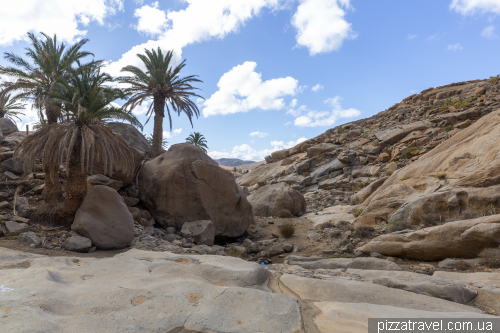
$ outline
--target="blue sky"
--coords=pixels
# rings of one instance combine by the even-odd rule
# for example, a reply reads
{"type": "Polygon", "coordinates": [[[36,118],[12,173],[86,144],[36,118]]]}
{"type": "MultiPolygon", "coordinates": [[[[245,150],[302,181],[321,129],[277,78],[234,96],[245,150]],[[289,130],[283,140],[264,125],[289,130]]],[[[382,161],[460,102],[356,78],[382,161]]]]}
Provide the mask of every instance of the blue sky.
{"type": "MultiPolygon", "coordinates": [[[[183,142],[190,132],[197,131],[205,135],[213,158],[227,157],[260,160],[272,151],[292,146],[340,124],[371,116],[384,110],[408,96],[428,88],[460,81],[486,78],[499,74],[498,65],[500,26],[500,0],[184,0],[147,1],[143,0],[25,0],[21,6],[9,0],[0,0],[3,9],[0,13],[0,51],[21,54],[27,45],[25,38],[27,31],[56,33],[61,40],[70,43],[82,37],[90,39],[85,49],[95,53],[95,58],[108,61],[107,71],[116,77],[124,65],[141,65],[135,54],[143,52],[144,48],[160,47],[164,50],[174,50],[176,62],[186,59],[187,65],[181,75],[199,75],[203,83],[198,85],[205,100],[198,101],[201,116],[193,121],[194,129],[185,116],[173,116],[173,131],[169,132],[168,119],[163,125],[170,144],[183,142]]],[[[37,114],[28,107],[19,126],[34,123],[37,114]]],[[[141,121],[145,121],[145,106],[135,111],[141,121]]],[[[144,129],[145,134],[152,133],[152,120],[144,129]]],[[[7,65],[4,59],[0,59],[0,65],[7,65]]]]}

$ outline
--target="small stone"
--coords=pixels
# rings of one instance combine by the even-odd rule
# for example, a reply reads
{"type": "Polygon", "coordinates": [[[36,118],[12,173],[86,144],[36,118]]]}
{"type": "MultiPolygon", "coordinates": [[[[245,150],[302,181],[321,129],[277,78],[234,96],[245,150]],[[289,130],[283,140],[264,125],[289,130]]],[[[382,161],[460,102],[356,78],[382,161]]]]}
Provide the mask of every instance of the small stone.
{"type": "Polygon", "coordinates": [[[21,234],[22,233],[27,232],[29,231],[28,224],[24,223],[19,223],[11,221],[6,221],[5,226],[7,230],[9,236],[17,236],[21,234]]]}
{"type": "Polygon", "coordinates": [[[19,177],[10,171],[5,171],[4,174],[8,179],[13,180],[18,180],[19,178],[19,177]]]}
{"type": "Polygon", "coordinates": [[[323,250],[323,254],[326,255],[332,255],[336,252],[333,250],[323,250]]]}
{"type": "Polygon", "coordinates": [[[371,252],[370,255],[371,257],[378,258],[382,258],[382,255],[376,252],[371,252]]]}
{"type": "Polygon", "coordinates": [[[36,173],[35,175],[35,179],[45,179],[45,174],[43,173],[36,173]]]}
{"type": "Polygon", "coordinates": [[[35,233],[33,232],[26,232],[19,234],[18,239],[19,241],[27,244],[33,247],[37,247],[41,245],[41,240],[39,236],[35,233]]]}
{"type": "Polygon", "coordinates": [[[186,248],[192,248],[193,246],[193,244],[191,243],[186,243],[181,247],[186,248]]]}
{"type": "Polygon", "coordinates": [[[272,233],[272,237],[277,238],[279,238],[279,235],[272,233]]]}
{"type": "Polygon", "coordinates": [[[10,203],[6,201],[2,201],[1,203],[0,201],[0,209],[2,209],[10,207],[10,203]]]}
{"type": "Polygon", "coordinates": [[[11,220],[15,222],[24,223],[28,223],[29,221],[29,219],[28,218],[24,218],[19,216],[13,216],[11,220]]]}
{"type": "Polygon", "coordinates": [[[284,244],[283,246],[283,250],[288,253],[292,251],[294,247],[292,244],[284,244]]]}
{"type": "Polygon", "coordinates": [[[303,212],[299,210],[296,214],[297,217],[301,217],[303,214],[303,212]]]}
{"type": "Polygon", "coordinates": [[[94,253],[96,251],[96,247],[94,246],[95,247],[91,247],[88,251],[88,253],[94,253]]]}
{"type": "Polygon", "coordinates": [[[270,225],[275,223],[273,222],[275,221],[268,221],[268,225],[269,223],[270,225]]]}
{"type": "Polygon", "coordinates": [[[167,233],[167,234],[174,235],[176,232],[176,228],[174,227],[169,227],[166,229],[167,233]]]}
{"type": "Polygon", "coordinates": [[[280,244],[275,244],[277,245],[274,245],[269,249],[268,254],[270,256],[274,256],[282,254],[285,252],[283,248],[280,244]]]}
{"type": "Polygon", "coordinates": [[[355,251],[354,254],[356,257],[365,257],[364,253],[360,251],[355,251]]]}
{"type": "Polygon", "coordinates": [[[65,240],[63,244],[62,243],[62,247],[69,251],[79,252],[84,253],[89,251],[92,247],[92,243],[90,239],[85,237],[79,236],[72,236],[65,240]]]}

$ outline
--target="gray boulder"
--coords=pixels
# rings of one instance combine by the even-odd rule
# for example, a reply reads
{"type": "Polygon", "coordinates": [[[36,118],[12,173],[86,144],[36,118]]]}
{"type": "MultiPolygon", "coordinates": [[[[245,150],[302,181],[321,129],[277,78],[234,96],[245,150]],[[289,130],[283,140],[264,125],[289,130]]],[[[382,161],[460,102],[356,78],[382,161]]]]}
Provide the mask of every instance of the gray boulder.
{"type": "Polygon", "coordinates": [[[110,187],[117,191],[123,186],[123,182],[118,180],[112,179],[104,175],[99,174],[95,174],[93,175],[88,177],[87,179],[87,183],[92,186],[99,185],[109,186],[110,187]]]}
{"type": "Polygon", "coordinates": [[[22,233],[18,236],[18,240],[29,245],[33,244],[36,247],[40,246],[42,242],[40,238],[36,233],[32,232],[25,232],[23,233],[22,233]]]}
{"type": "Polygon", "coordinates": [[[92,243],[90,239],[85,237],[79,236],[71,236],[70,238],[66,239],[62,245],[63,248],[69,251],[71,251],[85,253],[92,247],[92,243]]]}
{"type": "Polygon", "coordinates": [[[15,132],[17,132],[19,131],[15,123],[11,120],[7,118],[0,118],[0,127],[2,135],[6,137],[15,132]]]}
{"type": "Polygon", "coordinates": [[[215,224],[210,220],[199,220],[201,221],[188,222],[184,223],[181,230],[181,236],[187,238],[193,238],[196,244],[209,245],[214,245],[215,229],[215,224]]]}
{"type": "Polygon", "coordinates": [[[132,241],[134,237],[134,222],[132,216],[129,211],[122,198],[115,190],[107,186],[100,185],[96,185],[88,192],[76,214],[71,229],[84,237],[90,238],[92,242],[97,248],[105,250],[114,249],[120,249],[129,245],[132,241]]]}
{"type": "Polygon", "coordinates": [[[28,159],[19,157],[14,157],[4,160],[0,165],[4,170],[10,171],[16,174],[23,174],[24,172],[24,166],[28,159]]]}
{"type": "Polygon", "coordinates": [[[9,236],[17,236],[21,234],[22,233],[27,232],[29,231],[28,224],[24,223],[19,223],[11,221],[7,221],[5,224],[6,229],[9,236]]]}

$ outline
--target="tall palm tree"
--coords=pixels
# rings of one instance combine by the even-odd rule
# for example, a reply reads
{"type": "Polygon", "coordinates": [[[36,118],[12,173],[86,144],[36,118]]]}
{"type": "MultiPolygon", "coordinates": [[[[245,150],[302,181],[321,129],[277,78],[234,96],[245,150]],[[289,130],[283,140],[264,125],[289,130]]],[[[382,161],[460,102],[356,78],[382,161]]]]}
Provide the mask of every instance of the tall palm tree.
{"type": "Polygon", "coordinates": [[[204,98],[192,91],[197,89],[191,85],[194,82],[203,82],[194,75],[180,78],[179,73],[185,66],[185,60],[179,65],[175,67],[171,66],[173,51],[169,51],[164,55],[159,47],[157,51],[145,49],[145,55],[141,54],[136,54],[143,63],[146,69],[146,72],[134,66],[127,66],[121,69],[122,72],[130,72],[133,76],[125,76],[117,78],[120,82],[129,85],[124,91],[131,94],[130,99],[125,103],[124,108],[131,110],[145,102],[152,100],[153,102],[149,108],[147,114],[150,118],[154,110],[154,125],[151,155],[154,157],[161,153],[163,126],[163,119],[165,115],[165,107],[168,114],[170,125],[170,130],[172,130],[172,121],[170,108],[180,116],[181,113],[186,113],[193,127],[192,120],[193,116],[199,117],[199,110],[196,104],[189,99],[192,97],[204,98]]]}
{"type": "MultiPolygon", "coordinates": [[[[81,203],[87,191],[87,173],[92,174],[92,167],[95,158],[100,157],[104,163],[104,174],[112,175],[113,166],[119,166],[125,173],[133,169],[132,152],[127,142],[120,136],[113,133],[105,124],[110,119],[124,119],[137,126],[141,125],[133,114],[111,105],[114,100],[127,98],[120,89],[110,87],[109,83],[114,81],[110,75],[101,72],[102,63],[94,62],[88,65],[69,70],[67,79],[58,79],[58,89],[49,96],[62,106],[62,117],[59,123],[42,125],[39,130],[25,139],[15,150],[15,155],[28,157],[30,162],[28,167],[32,168],[36,160],[41,158],[43,165],[49,165],[51,171],[55,170],[54,166],[65,165],[68,177],[64,185],[64,213],[74,213],[81,203]]],[[[51,172],[50,176],[54,182],[58,174],[51,172]]]]}
{"type": "Polygon", "coordinates": [[[199,147],[205,152],[207,152],[208,146],[207,148],[206,140],[204,136],[198,132],[193,132],[195,133],[191,133],[186,139],[186,143],[192,144],[199,147]]]}
{"type": "Polygon", "coordinates": [[[21,99],[18,95],[11,98],[11,94],[5,94],[4,92],[0,92],[0,118],[7,118],[11,120],[15,121],[14,118],[21,120],[19,117],[21,115],[25,115],[24,113],[14,110],[20,110],[25,108],[25,104],[21,103],[21,99]]]}
{"type": "MultiPolygon", "coordinates": [[[[59,79],[66,77],[69,70],[74,62],[93,53],[80,50],[89,41],[85,38],[68,48],[64,43],[57,44],[57,35],[52,38],[42,32],[42,34],[45,40],[38,40],[34,34],[30,32],[28,36],[32,46],[25,48],[28,60],[12,53],[4,53],[4,58],[14,65],[10,67],[0,66],[0,74],[6,75],[16,79],[12,82],[6,82],[2,85],[5,87],[4,93],[16,90],[20,90],[19,98],[33,100],[33,107],[38,110],[41,119],[45,112],[46,118],[48,124],[56,124],[60,116],[60,106],[51,99],[50,95],[56,88],[56,84],[59,79]]],[[[58,171],[59,166],[54,165],[54,170],[49,170],[47,166],[43,165],[45,176],[45,180],[44,199],[48,202],[55,202],[56,198],[61,192],[59,180],[49,176],[58,171]]]]}

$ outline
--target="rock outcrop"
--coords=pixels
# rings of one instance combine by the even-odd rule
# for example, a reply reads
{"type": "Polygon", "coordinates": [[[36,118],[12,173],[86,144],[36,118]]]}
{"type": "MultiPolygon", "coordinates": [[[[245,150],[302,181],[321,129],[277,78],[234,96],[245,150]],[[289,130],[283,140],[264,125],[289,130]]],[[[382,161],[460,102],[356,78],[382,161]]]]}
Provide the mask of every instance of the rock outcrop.
{"type": "Polygon", "coordinates": [[[253,221],[253,215],[252,208],[241,189],[236,184],[233,176],[224,170],[198,147],[188,144],[177,144],[170,147],[167,152],[146,163],[139,174],[139,181],[140,199],[153,215],[156,221],[165,227],[175,227],[180,230],[185,222],[191,222],[201,220],[210,220],[215,223],[215,236],[236,237],[241,235],[253,221]]]}

